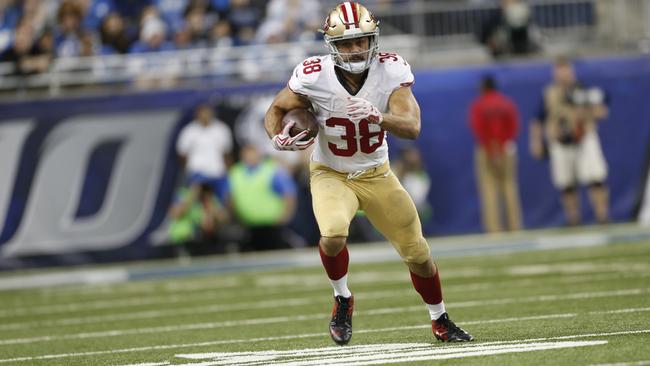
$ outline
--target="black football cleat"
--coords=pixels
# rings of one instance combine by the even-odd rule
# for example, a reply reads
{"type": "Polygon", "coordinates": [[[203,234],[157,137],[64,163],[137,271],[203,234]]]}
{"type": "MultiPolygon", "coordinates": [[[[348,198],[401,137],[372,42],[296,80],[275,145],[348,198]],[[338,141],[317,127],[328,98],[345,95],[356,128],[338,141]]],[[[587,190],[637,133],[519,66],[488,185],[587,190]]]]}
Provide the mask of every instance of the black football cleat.
{"type": "Polygon", "coordinates": [[[341,345],[345,345],[350,341],[352,334],[352,318],[354,301],[353,296],[347,298],[340,296],[336,296],[332,313],[332,317],[329,326],[331,337],[336,344],[341,345]]]}
{"type": "Polygon", "coordinates": [[[435,337],[439,340],[445,342],[460,342],[473,341],[474,339],[471,335],[459,327],[454,324],[454,322],[450,320],[448,315],[446,312],[436,320],[432,320],[432,329],[435,337]]]}

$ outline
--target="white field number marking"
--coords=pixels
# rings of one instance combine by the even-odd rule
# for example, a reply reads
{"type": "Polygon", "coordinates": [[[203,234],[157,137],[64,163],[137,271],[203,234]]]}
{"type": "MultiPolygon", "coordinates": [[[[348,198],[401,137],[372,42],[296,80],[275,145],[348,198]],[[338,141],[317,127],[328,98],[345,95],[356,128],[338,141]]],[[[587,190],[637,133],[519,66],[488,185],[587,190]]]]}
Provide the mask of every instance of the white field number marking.
{"type": "MultiPolygon", "coordinates": [[[[273,337],[224,340],[179,344],[154,345],[129,348],[89,351],[83,352],[51,354],[35,356],[30,356],[16,357],[5,359],[0,359],[0,364],[12,362],[22,362],[38,360],[48,360],[90,356],[95,357],[102,355],[123,354],[183,348],[214,346],[228,344],[258,344],[263,342],[289,340],[327,337],[326,333],[309,333],[290,336],[279,336],[273,337]]],[[[650,333],[650,329],[643,329],[639,330],[630,330],[617,332],[601,333],[578,334],[561,336],[493,342],[476,343],[475,346],[514,344],[534,342],[563,341],[571,339],[575,339],[601,337],[624,336],[638,334],[646,334],[650,333]]],[[[387,332],[408,330],[425,328],[418,324],[417,326],[407,326],[390,328],[370,329],[359,330],[355,333],[383,333],[387,332]]],[[[156,365],[166,365],[171,364],[168,362],[164,362],[156,365]]],[[[132,364],[131,366],[144,366],[141,364],[132,364]]],[[[150,362],[144,365],[150,365],[150,362]]]]}
{"type": "Polygon", "coordinates": [[[301,366],[344,365],[348,366],[382,364],[416,361],[450,359],[536,351],[602,345],[607,344],[605,340],[593,341],[569,341],[482,345],[470,345],[447,347],[437,347],[427,343],[401,344],[385,344],[365,345],[346,347],[333,347],[280,351],[276,350],[253,352],[179,354],[175,357],[179,358],[200,361],[182,364],[173,364],[177,366],[190,366],[194,365],[209,366],[229,365],[256,366],[266,365],[283,366],[301,366]]]}

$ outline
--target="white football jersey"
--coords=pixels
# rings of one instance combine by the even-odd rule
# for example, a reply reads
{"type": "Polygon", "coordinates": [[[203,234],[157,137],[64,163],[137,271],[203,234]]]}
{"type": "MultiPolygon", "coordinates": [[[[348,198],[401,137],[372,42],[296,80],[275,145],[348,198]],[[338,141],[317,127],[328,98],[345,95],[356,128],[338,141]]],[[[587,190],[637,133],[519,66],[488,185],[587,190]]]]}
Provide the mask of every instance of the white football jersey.
{"type": "MultiPolygon", "coordinates": [[[[381,165],[388,160],[388,147],[384,130],[379,125],[370,123],[366,120],[352,121],[347,118],[346,107],[348,103],[348,98],[352,96],[339,81],[335,72],[335,65],[330,55],[310,58],[299,64],[294,70],[288,86],[293,92],[305,96],[311,101],[313,111],[319,123],[319,131],[311,159],[340,172],[348,173],[360,171],[381,165]]],[[[398,88],[411,85],[415,80],[408,63],[398,55],[393,53],[379,53],[371,64],[364,84],[355,96],[368,100],[382,113],[387,112],[389,96],[398,88]]]]}

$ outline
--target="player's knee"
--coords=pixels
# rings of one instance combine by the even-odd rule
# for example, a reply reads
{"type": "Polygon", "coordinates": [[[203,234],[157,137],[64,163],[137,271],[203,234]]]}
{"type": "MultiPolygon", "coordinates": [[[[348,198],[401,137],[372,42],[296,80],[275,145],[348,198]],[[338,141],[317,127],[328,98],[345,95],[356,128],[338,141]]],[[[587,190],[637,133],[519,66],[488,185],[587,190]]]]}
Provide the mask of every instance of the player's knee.
{"type": "Polygon", "coordinates": [[[345,247],[346,243],[346,237],[326,237],[322,236],[320,240],[319,244],[324,253],[329,256],[335,256],[345,247]]]}
{"type": "Polygon", "coordinates": [[[333,216],[328,218],[327,220],[321,220],[324,222],[319,222],[319,228],[322,236],[331,238],[336,237],[347,237],[349,228],[349,221],[342,217],[337,216],[333,216]]]}
{"type": "Polygon", "coordinates": [[[430,258],[430,249],[425,239],[421,238],[416,241],[404,244],[399,246],[399,252],[401,257],[403,261],[407,263],[420,264],[427,262],[430,258]]]}

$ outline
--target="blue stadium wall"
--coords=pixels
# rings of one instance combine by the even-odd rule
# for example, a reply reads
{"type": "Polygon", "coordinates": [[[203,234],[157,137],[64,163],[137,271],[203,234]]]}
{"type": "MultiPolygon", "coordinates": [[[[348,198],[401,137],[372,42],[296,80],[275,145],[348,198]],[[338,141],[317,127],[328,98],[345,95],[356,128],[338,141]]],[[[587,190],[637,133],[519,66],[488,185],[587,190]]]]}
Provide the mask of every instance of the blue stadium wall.
{"type": "MultiPolygon", "coordinates": [[[[181,127],[191,120],[193,107],[200,102],[208,101],[217,105],[219,116],[232,126],[261,99],[266,99],[280,88],[279,83],[200,90],[181,90],[102,97],[70,98],[0,104],[0,225],[0,269],[51,264],[75,264],[155,257],[165,254],[164,217],[180,175],[173,145],[181,127]]],[[[495,76],[502,90],[513,97],[520,110],[522,123],[517,143],[519,151],[518,173],[525,226],[531,228],[559,226],[564,223],[558,196],[550,182],[548,161],[534,161],[528,153],[528,123],[539,108],[541,88],[550,81],[551,67],[549,63],[523,63],[417,72],[413,89],[422,109],[422,133],[416,142],[390,139],[392,159],[402,145],[414,143],[420,148],[433,184],[429,197],[434,215],[422,225],[428,235],[442,235],[481,231],[473,163],[474,141],[468,129],[467,107],[476,95],[478,79],[488,73],[495,76]]],[[[650,59],[638,57],[577,61],[578,76],[583,83],[603,87],[610,97],[610,115],[600,126],[599,130],[610,173],[612,221],[631,221],[639,204],[650,138],[650,59]]],[[[587,223],[594,219],[583,193],[583,211],[587,223]]]]}

